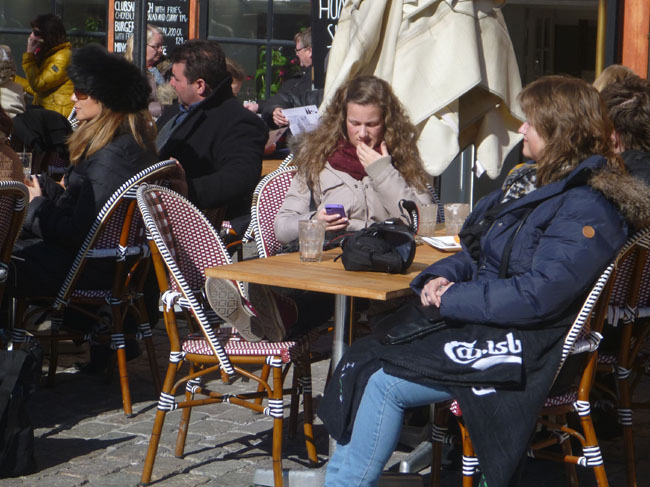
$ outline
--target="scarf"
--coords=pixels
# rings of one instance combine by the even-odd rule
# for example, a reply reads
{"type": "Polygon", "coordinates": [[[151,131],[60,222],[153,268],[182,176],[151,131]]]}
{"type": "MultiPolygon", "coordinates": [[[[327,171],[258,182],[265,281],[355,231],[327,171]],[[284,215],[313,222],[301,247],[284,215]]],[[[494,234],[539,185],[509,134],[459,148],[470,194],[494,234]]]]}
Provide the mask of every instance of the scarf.
{"type": "Polygon", "coordinates": [[[357,180],[362,180],[367,174],[364,167],[359,160],[356,151],[356,147],[349,142],[345,141],[340,141],[336,150],[328,160],[331,166],[335,169],[344,172],[348,174],[357,180]]]}

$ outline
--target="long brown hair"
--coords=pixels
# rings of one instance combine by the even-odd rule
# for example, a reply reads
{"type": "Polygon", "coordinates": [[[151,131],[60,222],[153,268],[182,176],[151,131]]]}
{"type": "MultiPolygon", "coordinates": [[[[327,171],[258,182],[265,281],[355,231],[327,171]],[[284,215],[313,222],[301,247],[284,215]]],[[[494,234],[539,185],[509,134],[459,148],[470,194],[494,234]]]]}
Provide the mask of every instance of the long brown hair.
{"type": "Polygon", "coordinates": [[[376,105],[382,110],[384,121],[384,138],[394,166],[410,186],[425,190],[428,176],[424,170],[416,143],[418,132],[410,120],[405,108],[396,96],[387,82],[374,76],[360,76],[348,81],[338,89],[333,99],[321,117],[318,128],[302,137],[297,144],[295,151],[299,172],[311,189],[317,187],[319,176],[329,158],[335,151],[340,140],[347,140],[346,122],[347,116],[347,106],[350,102],[361,105],[376,105]]]}
{"type": "Polygon", "coordinates": [[[43,42],[37,54],[35,55],[37,63],[40,64],[47,56],[51,49],[67,41],[67,34],[61,18],[53,14],[49,13],[40,15],[30,22],[31,27],[37,29],[40,33],[43,42]]]}
{"type": "Polygon", "coordinates": [[[71,163],[75,165],[85,158],[89,157],[109,143],[116,135],[129,132],[140,146],[155,150],[156,126],[147,109],[134,113],[115,112],[104,106],[101,102],[97,101],[101,107],[101,112],[91,120],[81,122],[80,127],[68,138],[68,145],[71,163]]]}
{"type": "Polygon", "coordinates": [[[600,155],[606,158],[608,167],[616,172],[624,172],[622,161],[615,155],[611,139],[613,127],[608,117],[606,108],[597,90],[583,80],[566,76],[545,76],[531,83],[519,94],[519,100],[528,120],[546,143],[538,158],[537,186],[541,186],[563,179],[582,161],[592,155],[600,155]]]}

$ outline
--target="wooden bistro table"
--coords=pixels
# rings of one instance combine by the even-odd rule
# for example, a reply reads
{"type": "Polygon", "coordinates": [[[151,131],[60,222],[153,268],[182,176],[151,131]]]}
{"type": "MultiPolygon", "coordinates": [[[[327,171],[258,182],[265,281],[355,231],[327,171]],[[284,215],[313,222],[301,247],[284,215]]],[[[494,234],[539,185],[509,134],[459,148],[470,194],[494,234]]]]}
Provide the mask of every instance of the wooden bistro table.
{"type": "Polygon", "coordinates": [[[452,254],[437,250],[426,244],[417,245],[414,262],[405,274],[392,274],[376,272],[353,272],[344,270],[341,260],[334,260],[341,252],[340,248],[324,252],[322,262],[301,262],[298,252],[273,256],[268,258],[248,260],[226,265],[206,269],[206,275],[210,277],[230,279],[259,284],[335,294],[335,322],[333,351],[332,356],[333,368],[337,365],[349,343],[351,311],[351,298],[365,298],[384,301],[407,295],[411,292],[409,286],[412,279],[429,265],[452,254]]]}
{"type": "MultiPolygon", "coordinates": [[[[351,332],[352,298],[366,298],[384,301],[407,295],[411,292],[409,286],[411,280],[429,265],[453,254],[435,249],[426,244],[419,244],[416,249],[416,254],[413,262],[406,274],[393,274],[374,272],[354,272],[345,270],[341,261],[335,259],[341,252],[340,248],[324,252],[322,262],[300,262],[299,252],[251,260],[206,269],[206,276],[236,280],[252,283],[335,294],[335,321],[332,357],[332,370],[335,368],[350,343],[351,332]]],[[[286,472],[285,485],[322,486],[324,477],[324,469],[312,469],[286,472]]],[[[255,475],[255,485],[273,485],[272,471],[258,470],[255,475]]],[[[334,440],[330,440],[330,457],[335,445],[334,440]]]]}

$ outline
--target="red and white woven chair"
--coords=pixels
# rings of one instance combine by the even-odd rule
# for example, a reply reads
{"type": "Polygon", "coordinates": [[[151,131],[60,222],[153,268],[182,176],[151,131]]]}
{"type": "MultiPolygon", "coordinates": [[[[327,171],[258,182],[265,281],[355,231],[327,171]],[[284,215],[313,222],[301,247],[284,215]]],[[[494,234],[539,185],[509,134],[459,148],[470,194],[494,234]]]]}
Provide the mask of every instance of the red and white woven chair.
{"type": "Polygon", "coordinates": [[[72,308],[87,316],[110,333],[111,346],[116,352],[124,411],[127,416],[133,415],[125,352],[126,337],[123,331],[123,320],[127,311],[134,313],[139,323],[136,338],[144,340],[156,393],[160,391],[160,381],[152,339],[151,331],[144,305],[142,292],[149,263],[149,250],[142,221],[136,208],[135,191],[140,184],[147,181],[161,181],[175,169],[176,161],[168,160],[155,164],[136,174],[118,188],[100,210],[59,291],[57,296],[35,296],[19,300],[13,334],[14,342],[25,341],[29,335],[22,326],[32,317],[48,313],[52,319],[49,333],[34,333],[39,341],[50,341],[50,359],[48,375],[48,383],[54,384],[58,358],[58,340],[100,340],[104,338],[90,333],[84,334],[66,329],[63,317],[66,308],[72,308]],[[78,284],[90,259],[104,259],[114,263],[111,287],[103,289],[81,289],[78,284]],[[112,316],[108,322],[101,314],[90,312],[89,305],[99,311],[100,307],[109,304],[112,316]]]}
{"type": "MultiPolygon", "coordinates": [[[[559,395],[548,397],[539,415],[538,422],[550,435],[534,442],[529,447],[528,456],[567,463],[567,473],[569,477],[569,485],[577,485],[576,465],[593,469],[599,487],[608,486],[604,464],[591,416],[591,404],[589,399],[598,358],[597,349],[602,337],[601,333],[607,314],[607,306],[618,267],[629,257],[634,244],[633,240],[624,246],[615,261],[608,266],[597,281],[585,301],[575,320],[569,329],[564,341],[560,365],[556,373],[556,380],[569,355],[584,354],[579,373],[577,386],[559,395]],[[578,413],[580,428],[575,430],[566,423],[568,413],[578,413]],[[573,455],[570,438],[576,438],[582,447],[582,455],[573,455]],[[546,447],[561,444],[562,453],[547,451],[546,447]]],[[[471,487],[479,465],[471,441],[469,434],[462,421],[462,414],[456,400],[436,405],[432,428],[432,486],[436,487],[440,485],[441,452],[443,443],[449,444],[458,440],[447,433],[448,410],[455,414],[459,421],[463,451],[462,465],[463,487],[471,487]]]]}
{"type": "MultiPolygon", "coordinates": [[[[304,400],[304,431],[310,463],[315,464],[317,459],[313,438],[311,400],[311,373],[307,341],[259,342],[246,342],[229,327],[219,327],[220,321],[205,299],[203,292],[206,268],[231,263],[230,257],[219,236],[202,213],[183,197],[168,189],[156,186],[143,186],[138,191],[138,204],[151,239],[150,243],[154,265],[165,305],[164,314],[171,349],[168,368],[158,406],[141,481],[144,486],[150,482],[163,426],[167,413],[175,409],[183,409],[175,451],[176,456],[183,456],[192,406],[226,403],[241,406],[273,417],[273,467],[275,486],[282,486],[282,430],[284,413],[283,390],[283,365],[294,362],[294,384],[288,393],[301,386],[304,400]],[[206,375],[213,373],[219,378],[221,373],[246,377],[252,381],[251,392],[234,395],[213,390],[201,384],[206,375]],[[191,335],[183,342],[179,336],[174,309],[175,304],[188,311],[191,317],[199,327],[200,333],[191,335]],[[272,370],[272,380],[267,380],[242,368],[244,364],[262,367],[267,364],[272,370]],[[183,362],[190,364],[189,373],[178,377],[183,362]],[[176,396],[184,383],[184,400],[179,401],[176,396]],[[266,405],[258,403],[259,397],[265,399],[266,405]],[[206,397],[200,399],[193,399],[198,394],[206,397]]],[[[216,379],[214,387],[230,387],[216,379]]],[[[242,295],[245,295],[242,285],[238,283],[242,295]]]]}
{"type": "Polygon", "coordinates": [[[269,191],[269,183],[275,180],[277,174],[283,174],[278,182],[270,184],[273,186],[279,185],[277,191],[279,192],[278,197],[271,201],[271,207],[276,208],[273,217],[277,214],[287,192],[292,178],[296,170],[295,166],[290,165],[295,155],[289,154],[277,168],[277,169],[264,176],[257,185],[253,193],[251,208],[251,220],[248,227],[243,236],[243,242],[249,242],[255,240],[259,221],[258,211],[259,205],[259,196],[262,191],[269,191]],[[287,169],[291,169],[292,175],[287,176],[287,169]],[[285,179],[288,176],[288,183],[285,179]]]}
{"type": "Polygon", "coordinates": [[[27,211],[29,202],[29,194],[26,186],[22,183],[14,181],[0,181],[0,301],[2,300],[6,282],[8,277],[8,267],[15,242],[22,228],[22,225],[27,211]]]}
{"type": "Polygon", "coordinates": [[[633,237],[631,246],[627,251],[629,256],[620,263],[609,302],[607,325],[604,330],[605,342],[612,342],[608,348],[611,352],[599,352],[598,371],[607,374],[615,374],[617,388],[613,390],[597,379],[596,386],[617,404],[618,421],[622,428],[626,465],[627,487],[637,486],[634,440],[633,408],[649,408],[650,404],[646,403],[636,404],[632,402],[632,395],[639,378],[649,370],[647,366],[647,339],[650,332],[650,261],[648,257],[650,246],[650,229],[646,229],[633,237]]]}

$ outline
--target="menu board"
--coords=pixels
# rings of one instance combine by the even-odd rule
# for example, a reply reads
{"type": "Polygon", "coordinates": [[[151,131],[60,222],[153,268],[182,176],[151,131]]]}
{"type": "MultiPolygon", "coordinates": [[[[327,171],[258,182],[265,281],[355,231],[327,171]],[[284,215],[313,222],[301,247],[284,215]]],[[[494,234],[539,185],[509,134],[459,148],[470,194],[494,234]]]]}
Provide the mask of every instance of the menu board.
{"type": "Polygon", "coordinates": [[[325,74],[325,61],[333,40],[336,30],[339,17],[346,0],[312,0],[312,59],[314,70],[314,84],[316,88],[321,88],[324,86],[325,74]]]}
{"type": "MultiPolygon", "coordinates": [[[[160,27],[164,35],[164,55],[174,46],[183,43],[189,38],[189,0],[147,0],[147,23],[160,27]]],[[[113,5],[113,30],[112,51],[121,53],[125,51],[127,39],[133,34],[135,23],[135,0],[114,0],[113,5]]]]}

